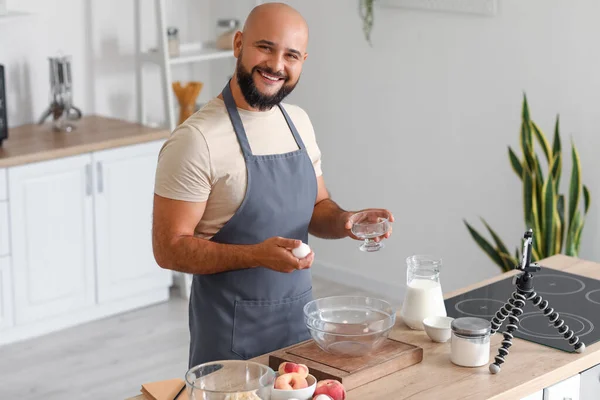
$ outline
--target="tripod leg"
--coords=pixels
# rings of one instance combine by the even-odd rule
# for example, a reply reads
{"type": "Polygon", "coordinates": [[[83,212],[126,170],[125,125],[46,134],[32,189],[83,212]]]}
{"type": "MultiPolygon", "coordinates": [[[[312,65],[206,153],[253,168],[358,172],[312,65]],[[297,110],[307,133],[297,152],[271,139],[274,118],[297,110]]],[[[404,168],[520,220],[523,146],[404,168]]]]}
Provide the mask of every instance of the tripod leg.
{"type": "Polygon", "coordinates": [[[509,353],[508,349],[512,346],[513,333],[518,329],[519,323],[519,318],[523,312],[522,308],[525,306],[526,297],[522,294],[513,291],[512,298],[512,308],[508,317],[509,323],[507,324],[505,332],[503,333],[504,339],[502,342],[502,346],[498,349],[498,354],[495,358],[494,363],[490,364],[489,369],[492,374],[495,374],[499,372],[501,368],[500,366],[505,362],[505,358],[509,353]]]}
{"type": "Polygon", "coordinates": [[[585,345],[565,323],[565,321],[561,319],[559,313],[555,312],[553,308],[549,304],[548,300],[543,300],[542,296],[538,295],[534,291],[527,299],[532,302],[532,304],[540,309],[558,331],[571,346],[573,346],[577,353],[583,353],[585,349],[585,345]]]}
{"type": "Polygon", "coordinates": [[[498,310],[494,316],[491,321],[491,335],[494,335],[500,328],[505,320],[509,315],[514,305],[516,291],[511,296],[503,306],[498,310]]]}

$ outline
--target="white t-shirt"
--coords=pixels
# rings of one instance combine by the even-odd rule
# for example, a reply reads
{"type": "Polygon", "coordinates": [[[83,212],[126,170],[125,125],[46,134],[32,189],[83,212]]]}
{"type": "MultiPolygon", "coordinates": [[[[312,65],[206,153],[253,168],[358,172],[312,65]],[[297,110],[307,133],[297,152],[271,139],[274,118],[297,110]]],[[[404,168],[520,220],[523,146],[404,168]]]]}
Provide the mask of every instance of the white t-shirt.
{"type": "MultiPolygon", "coordinates": [[[[207,239],[211,238],[235,213],[244,199],[247,183],[246,167],[241,149],[223,100],[216,97],[175,129],[160,151],[157,166],[155,185],[155,193],[166,198],[194,202],[207,202],[205,212],[195,231],[197,236],[207,239]]],[[[269,110],[262,112],[250,111],[238,108],[248,139],[250,147],[254,155],[279,154],[297,150],[298,147],[281,111],[276,106],[269,110]]],[[[313,127],[306,112],[298,106],[282,103],[299,133],[310,157],[317,177],[321,175],[321,153],[317,144],[313,127]]]]}

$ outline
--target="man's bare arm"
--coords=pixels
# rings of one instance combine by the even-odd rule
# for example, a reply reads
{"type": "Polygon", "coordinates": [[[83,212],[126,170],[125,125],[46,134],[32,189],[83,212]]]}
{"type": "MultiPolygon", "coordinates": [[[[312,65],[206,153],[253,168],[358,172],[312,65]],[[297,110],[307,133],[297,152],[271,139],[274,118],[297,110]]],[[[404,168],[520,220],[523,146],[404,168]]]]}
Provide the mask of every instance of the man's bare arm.
{"type": "Polygon", "coordinates": [[[315,206],[309,227],[309,233],[317,237],[328,239],[337,239],[349,236],[349,232],[345,227],[345,222],[352,213],[344,210],[337,205],[331,198],[326,188],[323,176],[317,177],[318,188],[318,192],[315,206]]]}
{"type": "Polygon", "coordinates": [[[256,267],[260,265],[283,272],[287,272],[308,267],[312,261],[314,254],[300,261],[294,257],[289,250],[299,245],[301,241],[276,237],[268,239],[261,243],[250,245],[234,245],[217,243],[194,236],[194,229],[204,214],[206,202],[198,203],[168,199],[154,194],[154,201],[152,240],[154,256],[158,264],[163,268],[187,273],[200,274],[211,274],[240,269],[256,267]]]}
{"type": "MultiPolygon", "coordinates": [[[[309,228],[309,232],[313,235],[321,238],[330,239],[336,239],[348,237],[357,240],[363,240],[356,237],[351,231],[352,225],[349,218],[357,211],[346,211],[341,208],[331,199],[322,176],[317,178],[318,184],[318,192],[315,206],[309,228]]],[[[393,215],[387,209],[377,209],[371,208],[359,211],[371,211],[383,217],[389,218],[390,222],[394,221],[393,215]]],[[[383,235],[383,236],[374,239],[376,241],[389,238],[391,234],[391,229],[383,235]]]]}

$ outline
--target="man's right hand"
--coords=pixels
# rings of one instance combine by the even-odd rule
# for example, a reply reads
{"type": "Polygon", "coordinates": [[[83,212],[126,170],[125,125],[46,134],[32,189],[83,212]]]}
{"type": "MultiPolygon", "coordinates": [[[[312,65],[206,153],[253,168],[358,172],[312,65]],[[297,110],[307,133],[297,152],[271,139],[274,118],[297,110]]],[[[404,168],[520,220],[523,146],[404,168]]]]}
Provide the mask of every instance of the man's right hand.
{"type": "Polygon", "coordinates": [[[297,247],[301,244],[301,240],[288,239],[280,237],[272,237],[254,246],[253,255],[258,265],[277,271],[287,273],[302,269],[309,268],[312,264],[314,260],[314,253],[311,251],[304,259],[298,259],[292,254],[291,250],[297,247]]]}

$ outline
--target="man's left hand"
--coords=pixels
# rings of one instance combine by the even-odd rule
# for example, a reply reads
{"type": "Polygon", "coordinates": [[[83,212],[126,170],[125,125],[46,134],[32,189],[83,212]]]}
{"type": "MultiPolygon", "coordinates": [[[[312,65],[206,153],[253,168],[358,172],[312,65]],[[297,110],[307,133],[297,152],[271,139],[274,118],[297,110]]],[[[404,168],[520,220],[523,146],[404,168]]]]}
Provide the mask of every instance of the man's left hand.
{"type": "MultiPolygon", "coordinates": [[[[390,223],[394,222],[394,218],[391,212],[385,209],[371,208],[353,212],[347,212],[343,214],[344,229],[345,229],[347,236],[353,239],[363,241],[364,239],[359,238],[354,235],[351,231],[352,225],[350,218],[355,214],[359,212],[364,212],[366,211],[371,212],[378,216],[382,217],[387,218],[390,223]]],[[[374,238],[377,243],[381,240],[386,239],[390,237],[392,233],[392,224],[389,224],[389,230],[384,235],[374,238]]]]}

